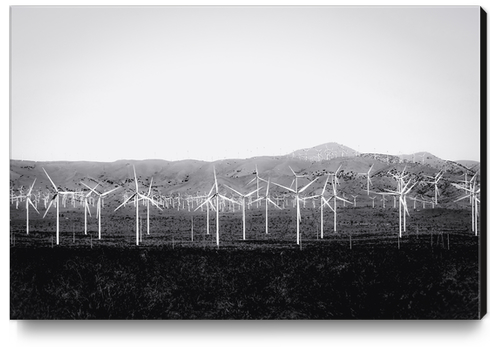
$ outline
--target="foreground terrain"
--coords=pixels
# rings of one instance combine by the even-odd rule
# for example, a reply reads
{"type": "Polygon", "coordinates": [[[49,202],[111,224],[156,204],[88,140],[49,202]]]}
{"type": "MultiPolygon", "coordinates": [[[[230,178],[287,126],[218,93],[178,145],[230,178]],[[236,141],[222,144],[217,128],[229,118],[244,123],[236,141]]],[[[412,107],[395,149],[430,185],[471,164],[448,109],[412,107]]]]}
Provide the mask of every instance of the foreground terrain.
{"type": "Polygon", "coordinates": [[[476,239],[454,236],[449,250],[441,244],[432,244],[421,238],[404,243],[399,250],[394,244],[350,247],[341,243],[311,243],[301,249],[251,247],[247,249],[212,249],[164,246],[160,248],[106,247],[11,248],[11,319],[474,319],[478,318],[479,290],[476,239]]]}
{"type": "MultiPolygon", "coordinates": [[[[140,246],[135,246],[134,221],[134,208],[127,207],[122,215],[105,217],[100,241],[95,218],[90,219],[88,235],[83,234],[83,215],[78,211],[65,212],[62,219],[60,245],[53,244],[54,219],[33,217],[30,235],[25,235],[25,223],[20,214],[11,221],[10,276],[10,319],[477,319],[479,315],[479,240],[468,228],[469,211],[438,209],[413,210],[403,237],[398,239],[398,214],[395,209],[347,208],[338,210],[338,233],[333,233],[331,214],[326,215],[324,239],[319,236],[318,210],[306,209],[302,212],[301,245],[296,244],[295,214],[290,210],[272,210],[270,217],[270,234],[264,234],[264,215],[261,209],[247,211],[247,241],[242,240],[241,214],[237,212],[220,214],[220,248],[216,246],[214,216],[210,220],[210,232],[207,236],[205,214],[169,211],[151,218],[149,236],[146,232],[145,218],[142,218],[142,237],[140,246]]],[[[17,211],[12,211],[11,216],[16,217],[17,211]]]]}

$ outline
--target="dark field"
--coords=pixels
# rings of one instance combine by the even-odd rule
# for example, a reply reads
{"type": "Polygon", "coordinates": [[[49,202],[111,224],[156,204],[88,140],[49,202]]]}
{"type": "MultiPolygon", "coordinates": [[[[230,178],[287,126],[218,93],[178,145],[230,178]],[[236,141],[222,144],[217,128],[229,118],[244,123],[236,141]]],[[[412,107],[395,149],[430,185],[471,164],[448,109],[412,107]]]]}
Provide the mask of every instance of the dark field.
{"type": "Polygon", "coordinates": [[[269,235],[265,234],[264,212],[255,208],[247,210],[247,241],[242,240],[241,212],[220,214],[220,248],[215,243],[215,213],[210,214],[210,235],[206,235],[206,213],[169,210],[163,212],[152,209],[150,235],[146,235],[146,208],[140,208],[143,236],[139,247],[135,246],[134,207],[129,205],[120,213],[102,213],[102,240],[97,240],[97,218],[90,218],[89,235],[83,235],[83,209],[62,209],[60,246],[52,245],[55,228],[54,214],[48,215],[45,220],[32,214],[30,236],[25,235],[25,218],[22,210],[11,210],[10,291],[10,319],[479,319],[479,287],[478,246],[479,238],[472,235],[470,212],[465,210],[435,209],[410,210],[411,217],[407,217],[407,233],[398,239],[398,211],[391,208],[339,208],[338,213],[338,234],[333,234],[332,213],[325,212],[325,237],[321,239],[319,233],[319,209],[302,209],[301,246],[296,245],[296,212],[272,210],[269,222],[269,235]],[[191,214],[194,221],[194,231],[191,236],[191,214]]]}

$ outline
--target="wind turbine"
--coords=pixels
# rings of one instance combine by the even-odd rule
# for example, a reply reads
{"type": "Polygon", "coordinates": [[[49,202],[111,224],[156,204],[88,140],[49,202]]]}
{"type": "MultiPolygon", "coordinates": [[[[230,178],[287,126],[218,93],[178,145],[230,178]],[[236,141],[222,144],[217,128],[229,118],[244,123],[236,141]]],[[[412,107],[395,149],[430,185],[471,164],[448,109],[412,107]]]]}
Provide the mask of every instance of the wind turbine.
{"type": "Polygon", "coordinates": [[[367,177],[367,194],[369,197],[370,187],[370,183],[372,186],[372,181],[370,175],[370,173],[372,169],[374,164],[372,164],[369,169],[366,173],[361,173],[362,175],[366,175],[367,177]]]}
{"type": "Polygon", "coordinates": [[[10,200],[12,205],[14,202],[15,199],[16,201],[16,197],[14,192],[14,188],[12,187],[10,187],[10,200]]]}
{"type": "Polygon", "coordinates": [[[135,203],[136,215],[136,245],[139,245],[139,200],[141,200],[145,199],[149,201],[155,206],[159,209],[161,210],[161,209],[158,205],[152,198],[141,193],[140,192],[138,186],[138,182],[134,165],[133,164],[133,169],[135,180],[135,193],[134,193],[120,205],[114,210],[114,212],[118,210],[119,208],[123,206],[129,201],[133,199],[134,203],[135,203]]]}
{"type": "Polygon", "coordinates": [[[246,210],[246,199],[252,195],[256,192],[261,189],[261,187],[249,193],[245,194],[241,193],[225,184],[225,186],[240,196],[242,207],[242,218],[243,236],[243,240],[246,240],[246,226],[245,222],[246,210]]]}
{"type": "Polygon", "coordinates": [[[47,208],[43,217],[44,218],[49,210],[54,200],[55,200],[57,210],[56,219],[56,244],[59,245],[59,211],[60,201],[59,199],[60,195],[67,195],[72,194],[72,192],[64,191],[60,191],[54,183],[44,168],[43,169],[44,171],[55,190],[55,193],[52,198],[47,208]]]}
{"type": "Polygon", "coordinates": [[[386,207],[386,202],[387,200],[385,195],[383,194],[381,198],[383,209],[387,208],[386,207]]]}
{"type": "Polygon", "coordinates": [[[29,233],[29,204],[35,209],[38,214],[39,214],[39,212],[36,207],[33,203],[31,199],[31,193],[36,181],[36,177],[34,180],[26,195],[21,197],[25,198],[26,208],[26,230],[27,236],[29,233]]]}
{"type": "Polygon", "coordinates": [[[357,199],[358,195],[350,195],[353,197],[354,201],[354,207],[356,207],[356,197],[357,199]]]}
{"type": "Polygon", "coordinates": [[[374,202],[376,198],[376,196],[372,196],[374,197],[369,197],[372,201],[372,208],[376,207],[374,206],[374,202]]]}
{"type": "Polygon", "coordinates": [[[43,199],[45,209],[47,207],[47,203],[49,199],[50,194],[49,191],[48,192],[43,194],[43,199]]]}
{"type": "MultiPolygon", "coordinates": [[[[464,172],[461,176],[464,176],[464,181],[462,180],[460,180],[460,182],[464,182],[464,186],[462,186],[466,189],[468,189],[470,188],[468,180],[468,173],[469,169],[466,169],[468,170],[464,172]]],[[[453,186],[454,184],[457,188],[461,188],[457,186],[459,186],[460,185],[455,185],[453,182],[453,186]]],[[[471,196],[470,198],[470,203],[471,201],[471,196]]]]}
{"type": "MultiPolygon", "coordinates": [[[[83,185],[90,189],[90,192],[92,192],[98,195],[97,208],[97,214],[96,214],[98,218],[98,238],[101,239],[101,212],[102,208],[101,204],[101,200],[106,196],[119,188],[120,187],[117,187],[109,191],[103,193],[99,193],[95,188],[100,184],[98,184],[93,188],[92,188],[85,184],[86,183],[81,182],[83,185]]],[[[85,235],[87,233],[86,226],[85,224],[85,235]]],[[[85,215],[85,222],[86,224],[86,213],[85,215]]],[[[87,204],[86,207],[88,208],[87,204]]]]}
{"type": "Polygon", "coordinates": [[[218,248],[219,246],[219,209],[220,203],[219,199],[221,198],[225,200],[230,201],[233,203],[237,203],[236,202],[223,195],[219,194],[218,185],[215,168],[213,165],[214,178],[215,182],[208,196],[195,210],[199,209],[199,208],[205,204],[211,203],[212,205],[212,199],[216,198],[216,209],[215,207],[216,213],[216,241],[218,248]],[[214,187],[216,193],[212,193],[214,187]]]}
{"type": "Polygon", "coordinates": [[[155,206],[162,211],[163,211],[158,205],[158,203],[154,201],[151,193],[151,189],[153,180],[153,178],[152,176],[148,191],[147,195],[143,197],[143,201],[146,201],[147,209],[147,235],[151,234],[150,233],[150,221],[149,217],[150,207],[150,203],[152,202],[154,206],[155,206]]]}
{"type": "Polygon", "coordinates": [[[340,164],[338,168],[333,175],[334,179],[333,177],[333,182],[332,182],[334,186],[339,185],[339,180],[337,176],[337,175],[339,172],[342,165],[340,164]]]}
{"type": "Polygon", "coordinates": [[[333,197],[332,197],[334,200],[334,209],[333,207],[334,213],[334,232],[338,231],[337,230],[337,222],[336,224],[337,219],[337,215],[336,211],[337,205],[337,199],[351,204],[353,203],[349,201],[342,198],[338,196],[336,186],[335,184],[332,185],[333,191],[333,197]]]}
{"type": "MultiPolygon", "coordinates": [[[[342,194],[343,199],[346,199],[346,196],[344,192],[342,194]]],[[[343,203],[343,207],[345,207],[345,202],[348,200],[344,200],[343,203]]]]}
{"type": "Polygon", "coordinates": [[[246,185],[252,184],[250,183],[256,182],[256,190],[253,192],[257,192],[257,196],[255,201],[257,202],[257,209],[259,206],[259,201],[262,199],[259,199],[259,194],[258,192],[260,188],[259,189],[259,184],[262,179],[263,181],[263,179],[259,177],[258,168],[256,164],[256,177],[255,177],[246,185]]]}
{"type": "Polygon", "coordinates": [[[295,177],[296,185],[296,189],[292,189],[288,187],[286,187],[277,183],[271,182],[276,185],[292,192],[295,196],[296,205],[297,213],[297,243],[299,246],[300,242],[299,225],[301,219],[300,208],[300,199],[301,201],[299,194],[306,190],[312,183],[316,181],[317,177],[312,181],[304,187],[298,190],[298,178],[302,177],[306,177],[303,175],[297,175],[291,167],[290,168],[293,173],[295,177]]]}
{"type": "MultiPolygon", "coordinates": [[[[93,191],[92,188],[88,187],[85,183],[81,182],[84,185],[89,188],[89,191],[86,196],[85,194],[83,197],[84,212],[85,228],[84,230],[86,236],[87,234],[87,210],[91,217],[91,213],[89,207],[88,200],[93,191]]],[[[94,188],[94,189],[99,185],[97,182],[97,184],[94,188]]]]}
{"type": "Polygon", "coordinates": [[[468,192],[468,194],[458,198],[455,202],[468,198],[470,198],[472,211],[471,213],[472,217],[472,231],[474,231],[476,237],[478,234],[478,204],[480,201],[477,195],[480,193],[480,188],[477,189],[476,178],[476,173],[469,183],[469,188],[462,186],[458,184],[453,184],[456,188],[464,190],[468,192]]]}
{"type": "Polygon", "coordinates": [[[278,206],[278,204],[273,201],[270,197],[269,193],[270,181],[270,176],[267,182],[266,193],[264,197],[259,197],[259,199],[264,199],[266,200],[265,205],[266,205],[265,209],[266,213],[266,234],[268,234],[268,204],[269,202],[273,204],[275,206],[280,209],[282,209],[282,208],[278,206]]]}
{"type": "Polygon", "coordinates": [[[433,184],[435,189],[435,193],[434,195],[435,199],[434,201],[437,206],[437,198],[439,194],[440,196],[439,190],[437,185],[443,174],[442,169],[440,172],[436,174],[437,175],[433,177],[431,176],[427,176],[426,174],[426,177],[434,179],[433,181],[430,181],[427,183],[432,184],[433,184]]]}
{"type": "Polygon", "coordinates": [[[406,201],[406,196],[410,191],[416,184],[416,181],[412,186],[408,187],[411,181],[410,179],[405,185],[401,178],[399,184],[399,189],[396,191],[388,190],[388,192],[383,194],[389,195],[393,195],[398,196],[399,204],[399,236],[402,237],[402,206],[403,208],[403,230],[406,231],[405,213],[409,215],[409,213],[406,201]]]}
{"type": "Polygon", "coordinates": [[[416,209],[416,202],[420,200],[417,198],[417,196],[414,197],[410,197],[410,198],[413,202],[414,203],[413,208],[415,211],[416,209]]]}
{"type": "Polygon", "coordinates": [[[326,180],[320,196],[321,201],[320,201],[321,221],[321,237],[323,240],[324,228],[324,210],[323,206],[326,205],[335,213],[335,212],[331,206],[330,206],[329,202],[332,197],[332,196],[327,199],[325,197],[325,192],[326,188],[329,178],[329,176],[328,175],[326,180]]]}
{"type": "MultiPolygon", "coordinates": [[[[210,201],[206,203],[206,207],[207,219],[206,217],[207,225],[207,235],[209,235],[209,206],[211,205],[213,208],[214,209],[211,202],[210,201]]],[[[214,188],[214,183],[209,192],[206,196],[199,196],[195,198],[198,198],[200,200],[204,198],[206,198],[210,197],[214,188]]],[[[202,212],[202,208],[203,204],[198,201],[198,202],[195,203],[199,205],[198,206],[194,211],[195,211],[200,208],[202,212]]]]}

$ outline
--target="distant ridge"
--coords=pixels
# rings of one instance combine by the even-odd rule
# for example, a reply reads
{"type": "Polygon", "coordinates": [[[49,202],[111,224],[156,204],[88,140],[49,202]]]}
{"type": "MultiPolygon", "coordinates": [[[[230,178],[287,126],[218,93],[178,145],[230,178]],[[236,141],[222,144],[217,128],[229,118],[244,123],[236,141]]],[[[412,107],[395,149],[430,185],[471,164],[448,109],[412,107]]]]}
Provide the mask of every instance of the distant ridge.
{"type": "MultiPolygon", "coordinates": [[[[424,180],[428,176],[434,176],[440,171],[444,172],[442,189],[450,205],[459,192],[448,182],[460,179],[464,173],[473,174],[479,170],[479,162],[464,160],[456,162],[442,159],[428,152],[421,152],[399,156],[380,153],[360,153],[344,145],[333,142],[328,142],[314,147],[301,149],[282,156],[260,156],[244,159],[224,159],[210,162],[190,159],[186,160],[170,161],[162,159],[130,160],[119,160],[112,162],[74,161],[60,161],[40,162],[25,160],[10,160],[10,187],[17,190],[30,185],[36,177],[36,192],[52,189],[51,184],[41,168],[45,168],[51,177],[58,186],[70,191],[86,189],[81,183],[98,182],[105,188],[120,187],[125,191],[131,191],[134,179],[133,164],[141,187],[149,187],[151,179],[154,191],[166,195],[207,194],[212,186],[213,168],[215,168],[220,185],[229,185],[241,190],[250,189],[248,183],[256,177],[257,169],[261,177],[286,186],[290,185],[294,178],[291,168],[297,173],[304,175],[303,183],[318,178],[311,186],[311,191],[320,192],[327,176],[339,169],[338,175],[341,180],[341,190],[348,194],[364,195],[365,183],[365,173],[373,166],[371,176],[377,189],[396,189],[390,172],[406,170],[414,181],[424,180]]],[[[414,193],[422,195],[431,195],[427,185],[420,185],[414,193]]],[[[272,193],[285,194],[280,188],[275,186],[270,188],[272,193]]]]}
{"type": "Polygon", "coordinates": [[[467,168],[468,169],[474,169],[478,170],[480,167],[480,162],[471,160],[457,160],[455,162],[467,168]]]}
{"type": "Polygon", "coordinates": [[[301,159],[311,161],[318,161],[329,160],[340,157],[350,157],[358,155],[358,152],[344,145],[333,142],[329,142],[310,148],[306,148],[294,151],[288,155],[288,157],[301,159]]]}

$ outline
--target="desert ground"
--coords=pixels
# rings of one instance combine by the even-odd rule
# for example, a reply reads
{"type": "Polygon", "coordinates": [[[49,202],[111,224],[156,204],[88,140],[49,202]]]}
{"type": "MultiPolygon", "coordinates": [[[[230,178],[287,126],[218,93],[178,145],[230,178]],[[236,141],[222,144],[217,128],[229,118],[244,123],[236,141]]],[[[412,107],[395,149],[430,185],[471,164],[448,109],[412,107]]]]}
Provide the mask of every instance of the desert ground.
{"type": "MultiPolygon", "coordinates": [[[[141,222],[141,244],[135,246],[135,207],[129,203],[120,212],[102,214],[103,226],[100,241],[96,216],[89,218],[88,233],[84,234],[83,207],[62,208],[60,214],[60,245],[55,244],[55,219],[32,214],[29,236],[25,231],[25,219],[20,208],[11,207],[11,294],[11,319],[477,319],[479,315],[479,239],[471,230],[469,210],[425,207],[411,210],[406,232],[398,238],[398,210],[392,207],[339,207],[337,213],[337,232],[333,232],[332,212],[325,212],[324,238],[320,235],[319,208],[302,208],[301,243],[296,245],[296,213],[294,208],[269,210],[269,233],[265,234],[264,206],[246,209],[246,240],[243,240],[241,211],[220,213],[220,246],[216,245],[215,214],[210,213],[210,234],[206,234],[206,212],[191,212],[173,209],[151,210],[149,236],[146,224],[146,208],[140,206],[141,222]]],[[[105,210],[112,211],[116,205],[107,204],[105,210]]]]}

